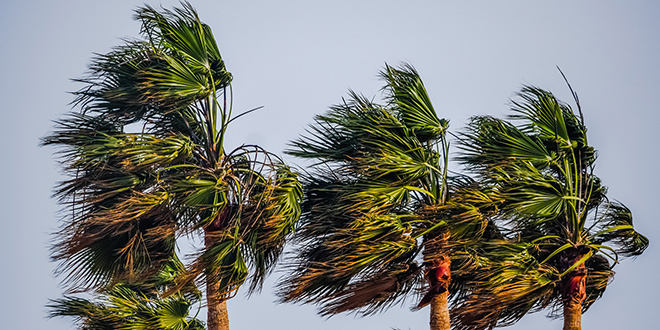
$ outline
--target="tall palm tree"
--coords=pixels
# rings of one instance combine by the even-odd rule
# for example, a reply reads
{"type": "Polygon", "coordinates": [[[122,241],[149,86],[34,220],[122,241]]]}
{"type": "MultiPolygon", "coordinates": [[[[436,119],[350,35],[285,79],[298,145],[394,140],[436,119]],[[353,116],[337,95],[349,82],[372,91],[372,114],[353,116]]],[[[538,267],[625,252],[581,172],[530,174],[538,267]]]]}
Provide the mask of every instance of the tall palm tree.
{"type": "Polygon", "coordinates": [[[173,256],[177,238],[182,236],[201,236],[205,244],[196,259],[186,266],[185,278],[180,283],[200,280],[206,284],[209,330],[228,329],[226,302],[244,282],[250,281],[249,291],[257,290],[281,253],[285,239],[292,230],[299,215],[302,191],[296,175],[274,155],[255,145],[244,145],[232,150],[226,150],[223,143],[228,125],[240,116],[232,116],[231,85],[232,76],[226,69],[210,28],[201,22],[195,10],[186,2],[180,8],[159,10],[146,6],[136,10],[136,19],[141,21],[143,40],[128,41],[105,55],[98,55],[91,64],[89,76],[79,81],[86,85],[76,93],[76,104],[80,110],[59,121],[55,130],[43,143],[60,147],[64,169],[70,178],[59,185],[57,194],[66,207],[64,227],[55,241],[53,259],[60,261],[59,270],[67,275],[66,280],[73,290],[101,288],[120,282],[130,283],[154,274],[173,256]]]}
{"type": "Polygon", "coordinates": [[[567,104],[557,100],[553,94],[537,87],[525,86],[513,103],[511,121],[485,116],[473,118],[461,146],[464,151],[462,160],[478,174],[481,182],[499,192],[501,200],[497,217],[502,230],[508,240],[490,241],[481,248],[482,266],[472,284],[472,294],[466,295],[453,314],[457,329],[485,329],[495,326],[505,326],[517,321],[528,312],[552,307],[552,313],[564,315],[564,330],[580,330],[581,316],[603,293],[615,273],[611,270],[621,256],[636,256],[642,253],[648,245],[648,239],[634,230],[631,210],[620,202],[607,200],[606,189],[593,171],[597,152],[587,142],[586,128],[577,95],[573,93],[578,109],[578,114],[567,104]]]}
{"type": "Polygon", "coordinates": [[[368,314],[381,310],[415,292],[425,292],[417,308],[431,304],[431,329],[449,329],[448,300],[450,285],[458,287],[461,282],[458,271],[473,265],[463,252],[468,242],[484,234],[489,223],[481,212],[494,203],[487,194],[481,193],[472,182],[464,178],[448,184],[447,155],[449,144],[446,138],[448,121],[437,116],[418,73],[409,64],[398,68],[387,66],[380,76],[385,80],[386,105],[382,106],[352,92],[349,99],[334,107],[325,115],[316,117],[316,123],[309,129],[309,136],[293,142],[289,154],[316,161],[305,178],[305,196],[301,226],[297,233],[300,245],[291,274],[282,282],[281,295],[285,301],[323,304],[321,313],[327,315],[350,311],[368,314]],[[424,272],[429,283],[424,287],[424,272]]]}

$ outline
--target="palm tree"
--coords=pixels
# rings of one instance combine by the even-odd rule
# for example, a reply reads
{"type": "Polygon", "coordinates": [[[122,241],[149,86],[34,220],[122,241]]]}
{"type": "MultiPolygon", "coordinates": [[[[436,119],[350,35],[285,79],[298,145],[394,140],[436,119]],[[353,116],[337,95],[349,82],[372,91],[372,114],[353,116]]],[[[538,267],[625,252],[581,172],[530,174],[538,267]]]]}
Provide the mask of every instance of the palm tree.
{"type": "Polygon", "coordinates": [[[387,65],[381,75],[385,81],[386,105],[382,106],[352,92],[349,99],[331,108],[328,114],[316,117],[316,123],[309,129],[309,135],[292,143],[291,155],[316,161],[305,178],[305,198],[300,228],[297,232],[299,246],[290,275],[282,281],[280,293],[284,301],[322,304],[321,314],[328,315],[349,311],[367,314],[379,311],[417,291],[425,293],[417,307],[431,303],[431,329],[449,329],[448,296],[453,287],[458,288],[461,282],[460,270],[474,265],[466,257],[467,244],[485,233],[488,223],[482,212],[494,203],[487,194],[480,192],[472,181],[460,177],[448,184],[447,155],[449,144],[445,137],[449,121],[437,117],[420,77],[413,67],[404,65],[399,69],[387,65]],[[424,288],[424,272],[429,284],[424,288]]]}
{"type": "Polygon", "coordinates": [[[50,317],[75,316],[79,330],[110,330],[133,329],[175,330],[202,330],[206,329],[203,322],[195,317],[189,317],[191,307],[200,302],[201,294],[192,284],[173,294],[164,295],[168,288],[175,285],[177,275],[184,271],[184,267],[176,257],[169,262],[153,277],[143,282],[130,284],[120,283],[100,293],[95,301],[73,296],[66,296],[60,299],[52,300],[48,307],[50,308],[50,317]]]}
{"type": "Polygon", "coordinates": [[[58,122],[55,132],[44,139],[44,144],[58,146],[68,179],[60,184],[56,192],[66,209],[63,228],[55,241],[53,259],[60,261],[59,271],[67,274],[66,281],[73,291],[104,288],[120,282],[131,283],[154,274],[174,255],[177,237],[203,237],[204,246],[198,256],[188,265],[180,286],[197,279],[206,284],[209,330],[228,329],[226,302],[246,280],[250,282],[249,291],[257,290],[281,254],[286,237],[290,234],[299,215],[302,191],[296,175],[274,155],[255,145],[244,145],[232,150],[226,150],[223,143],[228,125],[243,114],[232,117],[231,84],[232,76],[226,69],[210,28],[201,22],[195,10],[185,2],[180,8],[159,11],[146,5],[136,11],[136,19],[142,22],[143,40],[128,41],[105,55],[98,55],[91,64],[89,76],[79,81],[86,85],[76,93],[75,104],[81,109],[58,122]]]}
{"type": "Polygon", "coordinates": [[[631,211],[620,202],[607,200],[605,187],[593,172],[597,153],[587,142],[586,128],[577,95],[573,93],[579,112],[575,113],[569,105],[556,99],[552,93],[533,86],[525,86],[513,103],[511,121],[485,116],[472,118],[461,147],[465,151],[461,160],[474,170],[483,184],[499,192],[502,202],[499,206],[498,222],[507,239],[484,243],[481,249],[482,267],[472,284],[472,293],[465,296],[452,315],[457,329],[484,329],[512,324],[529,312],[552,307],[552,314],[564,315],[564,330],[580,329],[581,316],[603,293],[615,273],[611,270],[621,256],[636,256],[642,253],[648,245],[648,239],[634,230],[631,211]]]}

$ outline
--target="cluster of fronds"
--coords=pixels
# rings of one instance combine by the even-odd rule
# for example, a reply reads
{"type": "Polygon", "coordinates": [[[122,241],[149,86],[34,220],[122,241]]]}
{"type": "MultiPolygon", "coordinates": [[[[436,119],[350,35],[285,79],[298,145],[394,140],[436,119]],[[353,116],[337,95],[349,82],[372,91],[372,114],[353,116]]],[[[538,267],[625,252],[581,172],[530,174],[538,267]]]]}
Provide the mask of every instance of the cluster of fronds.
{"type": "Polygon", "coordinates": [[[475,189],[475,183],[465,178],[454,180],[455,184],[447,184],[447,154],[449,145],[445,137],[449,121],[438,118],[417,72],[411,66],[405,65],[400,68],[386,67],[381,75],[385,82],[386,105],[380,105],[352,92],[349,99],[334,107],[326,115],[318,116],[305,137],[293,142],[288,154],[317,161],[305,178],[305,198],[300,228],[298,232],[299,246],[291,276],[285,279],[281,292],[284,300],[322,304],[321,313],[329,315],[349,310],[369,314],[402,300],[409,294],[424,291],[423,262],[451,254],[453,248],[462,249],[462,244],[484,234],[488,221],[481,213],[494,205],[492,197],[475,189]],[[439,249],[424,252],[424,260],[420,260],[420,254],[431,241],[449,231],[451,239],[439,249]]]}
{"type": "Polygon", "coordinates": [[[175,259],[163,267],[157,275],[142,283],[126,284],[118,284],[96,295],[97,299],[91,300],[73,296],[66,296],[62,298],[53,300],[49,305],[51,317],[64,316],[74,317],[80,330],[111,330],[134,329],[167,330],[201,330],[206,329],[204,323],[195,317],[190,317],[191,307],[198,303],[201,296],[200,292],[191,287],[172,295],[163,296],[164,291],[170,286],[175,284],[176,275],[183,270],[183,265],[175,259]]]}

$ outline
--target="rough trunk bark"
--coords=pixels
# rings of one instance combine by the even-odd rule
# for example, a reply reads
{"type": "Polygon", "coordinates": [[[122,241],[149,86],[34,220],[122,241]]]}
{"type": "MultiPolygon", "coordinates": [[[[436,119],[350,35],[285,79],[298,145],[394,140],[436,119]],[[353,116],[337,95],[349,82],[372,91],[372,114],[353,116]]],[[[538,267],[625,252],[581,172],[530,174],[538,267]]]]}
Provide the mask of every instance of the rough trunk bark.
{"type": "Polygon", "coordinates": [[[581,324],[582,304],[570,301],[564,303],[563,311],[564,325],[563,330],[581,330],[581,324]]]}
{"type": "Polygon", "coordinates": [[[207,317],[207,330],[229,330],[229,322],[226,301],[223,297],[219,297],[217,293],[216,285],[211,283],[207,283],[207,310],[208,308],[207,317]]]}
{"type": "MultiPolygon", "coordinates": [[[[207,330],[229,330],[229,321],[225,295],[218,290],[218,285],[208,281],[208,276],[206,276],[207,280],[206,285],[207,311],[207,330]]],[[[213,222],[206,227],[204,231],[205,235],[204,239],[205,243],[205,249],[208,250],[213,247],[218,236],[217,233],[223,229],[229,217],[229,207],[227,207],[213,222]]]]}
{"type": "Polygon", "coordinates": [[[423,298],[417,308],[420,308],[427,304],[430,304],[430,330],[450,330],[450,321],[448,301],[449,291],[448,291],[451,278],[451,261],[445,249],[449,236],[446,232],[437,236],[430,238],[425,236],[424,257],[424,261],[426,269],[425,276],[429,284],[429,290],[423,298]]]}
{"type": "Polygon", "coordinates": [[[430,330],[450,330],[450,319],[448,307],[448,298],[449,292],[445,291],[432,297],[430,305],[430,330]]]}

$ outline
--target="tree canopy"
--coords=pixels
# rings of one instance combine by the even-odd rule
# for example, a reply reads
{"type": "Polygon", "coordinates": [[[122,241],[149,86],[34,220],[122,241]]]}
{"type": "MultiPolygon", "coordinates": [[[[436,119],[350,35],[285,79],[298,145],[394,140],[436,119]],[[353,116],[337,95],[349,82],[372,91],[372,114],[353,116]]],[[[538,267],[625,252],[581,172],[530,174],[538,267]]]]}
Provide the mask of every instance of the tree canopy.
{"type": "Polygon", "coordinates": [[[93,60],[87,77],[77,80],[85,86],[74,93],[76,110],[57,122],[56,130],[44,139],[44,144],[58,147],[67,179],[58,186],[56,194],[65,207],[63,228],[55,240],[53,258],[60,262],[59,272],[66,274],[66,283],[74,290],[103,289],[118,283],[130,283],[155,274],[173,258],[177,239],[186,236],[201,236],[205,243],[199,254],[181,274],[180,285],[196,280],[206,283],[211,308],[230,296],[248,280],[250,291],[257,290],[281,254],[285,240],[292,231],[300,213],[301,187],[294,172],[275,155],[256,145],[244,145],[228,150],[223,145],[228,124],[251,110],[232,115],[231,74],[227,71],[210,28],[202,22],[190,4],[183,2],[180,8],[158,10],[146,5],[136,10],[135,18],[142,23],[142,39],[127,41],[106,54],[97,55],[93,60]]]}

